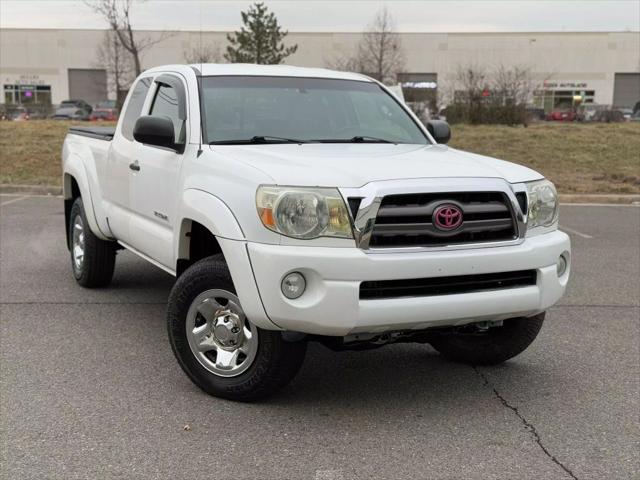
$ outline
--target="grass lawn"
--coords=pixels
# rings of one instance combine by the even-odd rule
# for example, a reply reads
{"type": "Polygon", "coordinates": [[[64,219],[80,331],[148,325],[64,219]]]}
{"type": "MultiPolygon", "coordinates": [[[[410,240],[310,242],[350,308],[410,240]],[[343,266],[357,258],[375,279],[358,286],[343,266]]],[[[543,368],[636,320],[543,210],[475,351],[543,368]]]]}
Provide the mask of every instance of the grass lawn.
{"type": "MultiPolygon", "coordinates": [[[[451,146],[457,148],[522,164],[539,171],[555,182],[560,193],[640,193],[640,122],[616,124],[536,124],[528,127],[482,126],[454,125],[451,146]]],[[[42,120],[21,122],[0,122],[0,184],[61,185],[61,171],[60,160],[62,141],[71,122],[42,120]]]]}
{"type": "Polygon", "coordinates": [[[525,127],[455,125],[452,129],[452,147],[519,163],[538,171],[554,182],[561,193],[640,193],[640,122],[603,124],[557,123],[541,123],[525,127]]]}

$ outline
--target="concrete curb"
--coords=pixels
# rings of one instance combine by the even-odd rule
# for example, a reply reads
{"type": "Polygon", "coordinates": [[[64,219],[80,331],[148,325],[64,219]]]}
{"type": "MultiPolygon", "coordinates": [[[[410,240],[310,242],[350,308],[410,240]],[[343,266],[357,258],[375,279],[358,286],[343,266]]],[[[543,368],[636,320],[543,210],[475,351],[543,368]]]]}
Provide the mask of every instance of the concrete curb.
{"type": "Polygon", "coordinates": [[[640,195],[636,194],[560,194],[559,199],[561,203],[599,203],[622,204],[636,204],[640,203],[640,195]]]}
{"type": "Polygon", "coordinates": [[[0,193],[5,194],[41,195],[47,195],[58,196],[62,194],[62,187],[56,186],[30,185],[22,185],[0,184],[0,193]]]}
{"type": "MultiPolygon", "coordinates": [[[[559,199],[561,203],[599,203],[622,204],[640,204],[640,194],[560,194],[559,199]]],[[[62,194],[62,187],[56,186],[24,185],[0,184],[0,193],[5,194],[44,195],[53,195],[57,196],[62,194]]]]}

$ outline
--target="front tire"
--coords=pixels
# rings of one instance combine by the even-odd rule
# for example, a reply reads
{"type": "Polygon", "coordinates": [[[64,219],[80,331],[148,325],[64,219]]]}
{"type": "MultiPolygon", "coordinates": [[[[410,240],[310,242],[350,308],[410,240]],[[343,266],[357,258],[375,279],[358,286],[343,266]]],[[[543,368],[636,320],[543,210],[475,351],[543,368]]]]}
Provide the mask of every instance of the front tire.
{"type": "Polygon", "coordinates": [[[472,325],[461,327],[454,332],[435,335],[430,341],[431,345],[443,356],[453,361],[474,365],[494,365],[502,363],[522,353],[536,338],[543,324],[545,316],[544,312],[533,317],[525,318],[524,317],[505,320],[502,326],[490,328],[485,331],[479,330],[472,325]]]}
{"type": "Polygon", "coordinates": [[[169,296],[167,316],[169,336],[173,351],[182,369],[197,386],[210,395],[238,401],[249,401],[265,397],[273,393],[291,381],[301,367],[306,351],[306,342],[285,342],[280,332],[259,329],[247,319],[238,300],[229,271],[222,255],[215,255],[197,262],[186,270],[178,279],[169,296]]]}
{"type": "Polygon", "coordinates": [[[74,277],[79,285],[89,288],[107,286],[111,281],[114,274],[116,250],[114,242],[103,240],[94,235],[89,226],[82,201],[79,196],[74,202],[71,209],[69,219],[69,234],[71,261],[74,277]]]}

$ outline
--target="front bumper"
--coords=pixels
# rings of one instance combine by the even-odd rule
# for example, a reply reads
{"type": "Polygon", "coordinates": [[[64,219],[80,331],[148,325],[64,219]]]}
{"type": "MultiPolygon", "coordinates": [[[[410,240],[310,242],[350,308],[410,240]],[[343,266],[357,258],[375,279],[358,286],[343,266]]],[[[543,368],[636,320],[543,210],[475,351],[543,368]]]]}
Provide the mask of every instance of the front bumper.
{"type": "Polygon", "coordinates": [[[518,245],[445,251],[402,253],[367,253],[357,248],[305,247],[248,243],[247,248],[259,292],[268,318],[281,329],[321,335],[342,336],[357,333],[368,333],[458,325],[477,321],[505,319],[520,316],[530,316],[545,310],[557,302],[564,293],[568,280],[570,268],[559,278],[556,267],[560,254],[570,251],[570,239],[564,232],[557,231],[528,238],[518,245]],[[446,295],[367,300],[360,300],[360,282],[370,280],[389,280],[466,275],[522,270],[537,269],[537,284],[518,288],[446,295]],[[281,292],[281,279],[292,271],[301,272],[306,278],[307,288],[304,294],[296,300],[287,299],[281,292]]]}

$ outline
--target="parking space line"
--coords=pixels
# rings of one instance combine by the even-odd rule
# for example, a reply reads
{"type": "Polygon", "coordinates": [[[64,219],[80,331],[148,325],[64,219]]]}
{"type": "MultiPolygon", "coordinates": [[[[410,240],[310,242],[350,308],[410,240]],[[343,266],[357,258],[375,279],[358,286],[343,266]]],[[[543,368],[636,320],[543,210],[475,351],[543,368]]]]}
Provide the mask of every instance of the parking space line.
{"type": "Polygon", "coordinates": [[[565,231],[579,236],[580,237],[587,239],[591,239],[594,237],[593,236],[583,233],[568,227],[564,226],[560,226],[560,229],[565,231]]]}
{"type": "Polygon", "coordinates": [[[27,196],[23,196],[16,198],[0,203],[0,207],[1,207],[14,203],[24,200],[30,197],[27,196]]]}
{"type": "Polygon", "coordinates": [[[558,205],[565,207],[633,207],[637,208],[640,207],[640,203],[633,202],[633,203],[624,204],[616,203],[561,203],[558,205]]]}
{"type": "Polygon", "coordinates": [[[62,195],[44,194],[31,194],[11,193],[0,193],[0,197],[14,197],[37,198],[62,198],[62,195]]]}

